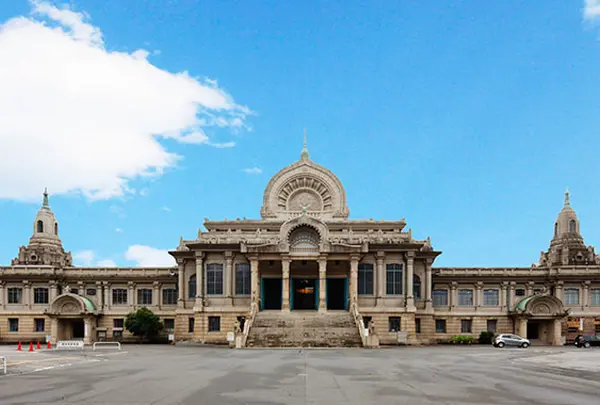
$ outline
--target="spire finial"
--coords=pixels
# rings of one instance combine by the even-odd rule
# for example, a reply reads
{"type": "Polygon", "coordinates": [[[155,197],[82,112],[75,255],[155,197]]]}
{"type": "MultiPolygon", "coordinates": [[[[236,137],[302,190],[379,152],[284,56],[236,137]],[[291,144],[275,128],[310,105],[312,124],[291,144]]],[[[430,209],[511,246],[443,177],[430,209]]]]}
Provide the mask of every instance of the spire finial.
{"type": "Polygon", "coordinates": [[[567,188],[565,192],[564,203],[564,207],[570,207],[570,196],[568,188],[567,188]]]}
{"type": "Polygon", "coordinates": [[[309,158],[309,153],[307,148],[306,135],[306,129],[304,129],[303,147],[302,149],[301,156],[301,160],[308,160],[309,158]]]}
{"type": "Polygon", "coordinates": [[[45,188],[43,195],[43,207],[49,207],[49,202],[47,188],[45,188]]]}

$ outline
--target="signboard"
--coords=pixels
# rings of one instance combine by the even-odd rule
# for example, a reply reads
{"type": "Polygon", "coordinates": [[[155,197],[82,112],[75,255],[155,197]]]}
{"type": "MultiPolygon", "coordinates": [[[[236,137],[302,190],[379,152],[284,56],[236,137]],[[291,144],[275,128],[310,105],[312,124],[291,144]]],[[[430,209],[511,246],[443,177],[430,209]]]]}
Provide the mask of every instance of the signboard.
{"type": "Polygon", "coordinates": [[[84,349],[84,345],[83,341],[58,341],[57,344],[56,349],[78,349],[82,350],[84,349]]]}
{"type": "Polygon", "coordinates": [[[51,341],[51,335],[46,335],[45,340],[46,338],[45,342],[47,343],[51,341]]]}
{"type": "Polygon", "coordinates": [[[568,321],[567,323],[567,327],[570,328],[579,328],[580,324],[581,323],[577,320],[578,321],[568,321]]]}
{"type": "Polygon", "coordinates": [[[174,334],[169,334],[168,336],[168,340],[170,341],[174,341],[174,334]]]}
{"type": "Polygon", "coordinates": [[[234,332],[227,332],[227,341],[230,342],[234,341],[235,339],[235,337],[234,332]]]}

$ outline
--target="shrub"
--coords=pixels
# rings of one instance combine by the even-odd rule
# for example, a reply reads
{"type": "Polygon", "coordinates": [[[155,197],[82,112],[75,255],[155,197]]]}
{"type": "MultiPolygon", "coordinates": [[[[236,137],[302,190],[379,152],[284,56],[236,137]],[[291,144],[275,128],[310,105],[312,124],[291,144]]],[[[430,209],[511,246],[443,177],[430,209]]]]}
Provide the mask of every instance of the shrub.
{"type": "Polygon", "coordinates": [[[143,307],[134,312],[128,314],[125,320],[125,328],[135,336],[145,339],[151,340],[155,339],[163,328],[163,324],[160,320],[160,318],[147,308],[143,307]]]}
{"type": "Polygon", "coordinates": [[[480,334],[479,338],[478,340],[480,344],[491,344],[495,333],[487,331],[482,331],[480,334]]]}

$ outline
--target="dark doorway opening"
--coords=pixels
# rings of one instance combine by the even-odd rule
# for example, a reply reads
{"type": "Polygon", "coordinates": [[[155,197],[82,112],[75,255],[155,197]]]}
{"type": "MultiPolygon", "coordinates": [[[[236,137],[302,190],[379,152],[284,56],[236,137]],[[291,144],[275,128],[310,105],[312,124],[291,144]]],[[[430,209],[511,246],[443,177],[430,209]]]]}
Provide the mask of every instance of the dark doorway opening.
{"type": "Polygon", "coordinates": [[[262,278],[262,292],[263,302],[262,309],[269,310],[274,310],[281,309],[282,301],[282,280],[279,278],[262,278]]]}
{"type": "Polygon", "coordinates": [[[539,339],[539,323],[535,322],[528,321],[527,326],[527,339],[539,339]]]}
{"type": "Polygon", "coordinates": [[[293,309],[300,310],[316,310],[316,279],[293,279],[293,309]]]}
{"type": "Polygon", "coordinates": [[[332,310],[346,310],[346,278],[327,278],[327,289],[326,293],[327,301],[327,309],[332,310]]]}
{"type": "Polygon", "coordinates": [[[73,339],[83,339],[84,337],[84,329],[85,329],[83,320],[73,320],[72,323],[72,335],[73,339]]]}

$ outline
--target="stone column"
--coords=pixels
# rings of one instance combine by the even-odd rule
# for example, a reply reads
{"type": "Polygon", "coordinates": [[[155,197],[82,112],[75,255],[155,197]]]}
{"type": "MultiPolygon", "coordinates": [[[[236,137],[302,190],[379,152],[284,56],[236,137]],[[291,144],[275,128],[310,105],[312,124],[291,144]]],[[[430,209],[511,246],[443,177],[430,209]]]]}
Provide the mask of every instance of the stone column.
{"type": "Polygon", "coordinates": [[[376,299],[376,306],[380,307],[384,305],[385,289],[385,269],[384,265],[385,253],[386,252],[378,251],[376,255],[376,270],[375,277],[376,299]]]}
{"type": "Polygon", "coordinates": [[[22,302],[23,306],[29,309],[31,309],[32,303],[31,290],[31,284],[30,282],[25,280],[26,281],[23,281],[23,298],[22,302]]]}
{"type": "Polygon", "coordinates": [[[5,289],[4,285],[5,285],[4,281],[0,280],[0,308],[4,309],[5,307],[5,303],[7,298],[5,298],[5,289]]]}
{"type": "Polygon", "coordinates": [[[591,283],[589,280],[587,281],[582,282],[582,292],[583,292],[582,296],[582,300],[581,304],[582,310],[584,310],[589,307],[589,287],[591,283]]]}
{"type": "Polygon", "coordinates": [[[516,282],[513,281],[509,283],[509,303],[508,310],[510,311],[515,307],[516,303],[515,304],[516,296],[515,290],[516,286],[516,282]]]}
{"type": "Polygon", "coordinates": [[[425,259],[426,278],[425,281],[425,303],[427,311],[433,311],[432,298],[432,292],[433,288],[432,281],[432,267],[433,259],[427,258],[429,259],[425,259]]]}
{"type": "Polygon", "coordinates": [[[555,297],[564,303],[564,293],[563,289],[564,283],[563,281],[557,281],[555,285],[555,297]]]}
{"type": "Polygon", "coordinates": [[[257,256],[255,256],[250,258],[251,276],[251,302],[260,305],[260,290],[259,267],[259,261],[257,256]]]}
{"type": "Polygon", "coordinates": [[[50,328],[50,332],[51,340],[52,344],[56,344],[56,343],[59,339],[58,332],[59,326],[59,322],[58,318],[54,317],[52,317],[50,323],[51,323],[50,328]]]}
{"type": "Polygon", "coordinates": [[[359,256],[351,255],[350,267],[349,294],[350,304],[354,303],[357,304],[358,302],[358,270],[359,256]]]}
{"type": "Polygon", "coordinates": [[[153,285],[153,304],[156,308],[160,310],[161,308],[161,299],[162,299],[161,295],[161,291],[160,286],[161,288],[160,282],[154,280],[153,285]]]}
{"type": "Polygon", "coordinates": [[[106,282],[103,282],[104,286],[104,310],[108,310],[111,308],[112,302],[111,300],[110,283],[106,282]]]}
{"type": "Polygon", "coordinates": [[[53,302],[52,301],[56,296],[57,288],[56,281],[54,280],[50,280],[49,283],[49,302],[53,302]]]}
{"type": "MultiPolygon", "coordinates": [[[[197,310],[202,310],[203,306],[202,294],[203,290],[203,262],[204,256],[203,252],[196,252],[196,299],[195,306],[199,309],[197,310]]],[[[201,325],[197,325],[199,329],[201,325]]]]}
{"type": "Polygon", "coordinates": [[[291,260],[286,257],[281,258],[282,272],[282,311],[286,312],[290,311],[290,269],[291,260]]]}
{"type": "Polygon", "coordinates": [[[406,308],[409,310],[415,310],[414,295],[413,287],[414,277],[414,252],[410,252],[406,252],[406,289],[405,293],[406,301],[406,308]]]}
{"type": "Polygon", "coordinates": [[[92,344],[94,341],[94,333],[95,329],[94,327],[93,318],[87,315],[84,319],[84,344],[92,344]]]}
{"type": "Polygon", "coordinates": [[[130,281],[131,282],[128,282],[128,304],[132,309],[135,305],[136,300],[135,293],[136,289],[135,288],[135,283],[130,281]]]}
{"type": "Polygon", "coordinates": [[[501,309],[502,313],[507,311],[507,296],[508,282],[502,282],[501,286],[500,303],[499,302],[501,309]]]}
{"type": "Polygon", "coordinates": [[[477,282],[476,285],[476,293],[474,299],[474,305],[476,309],[482,306],[483,304],[483,282],[477,282]]]}
{"type": "Polygon", "coordinates": [[[178,308],[185,308],[185,259],[177,259],[178,269],[178,308]]]}
{"type": "Polygon", "coordinates": [[[552,345],[562,345],[562,324],[560,319],[555,319],[553,323],[553,338],[552,345]]]}
{"type": "Polygon", "coordinates": [[[224,294],[227,300],[229,300],[230,304],[233,305],[232,296],[233,296],[232,291],[232,285],[231,281],[233,278],[232,270],[233,266],[233,253],[230,251],[225,251],[225,264],[224,281],[223,279],[224,287],[224,294]]]}
{"type": "Polygon", "coordinates": [[[102,311],[104,307],[104,296],[102,282],[98,281],[95,282],[96,290],[96,303],[99,310],[102,311]]]}
{"type": "Polygon", "coordinates": [[[452,282],[450,288],[451,289],[450,294],[450,308],[452,308],[456,307],[457,303],[457,282],[452,282]]]}
{"type": "Polygon", "coordinates": [[[319,304],[318,308],[319,312],[324,312],[327,310],[326,305],[326,275],[327,259],[322,257],[318,260],[319,270],[319,304]]]}

